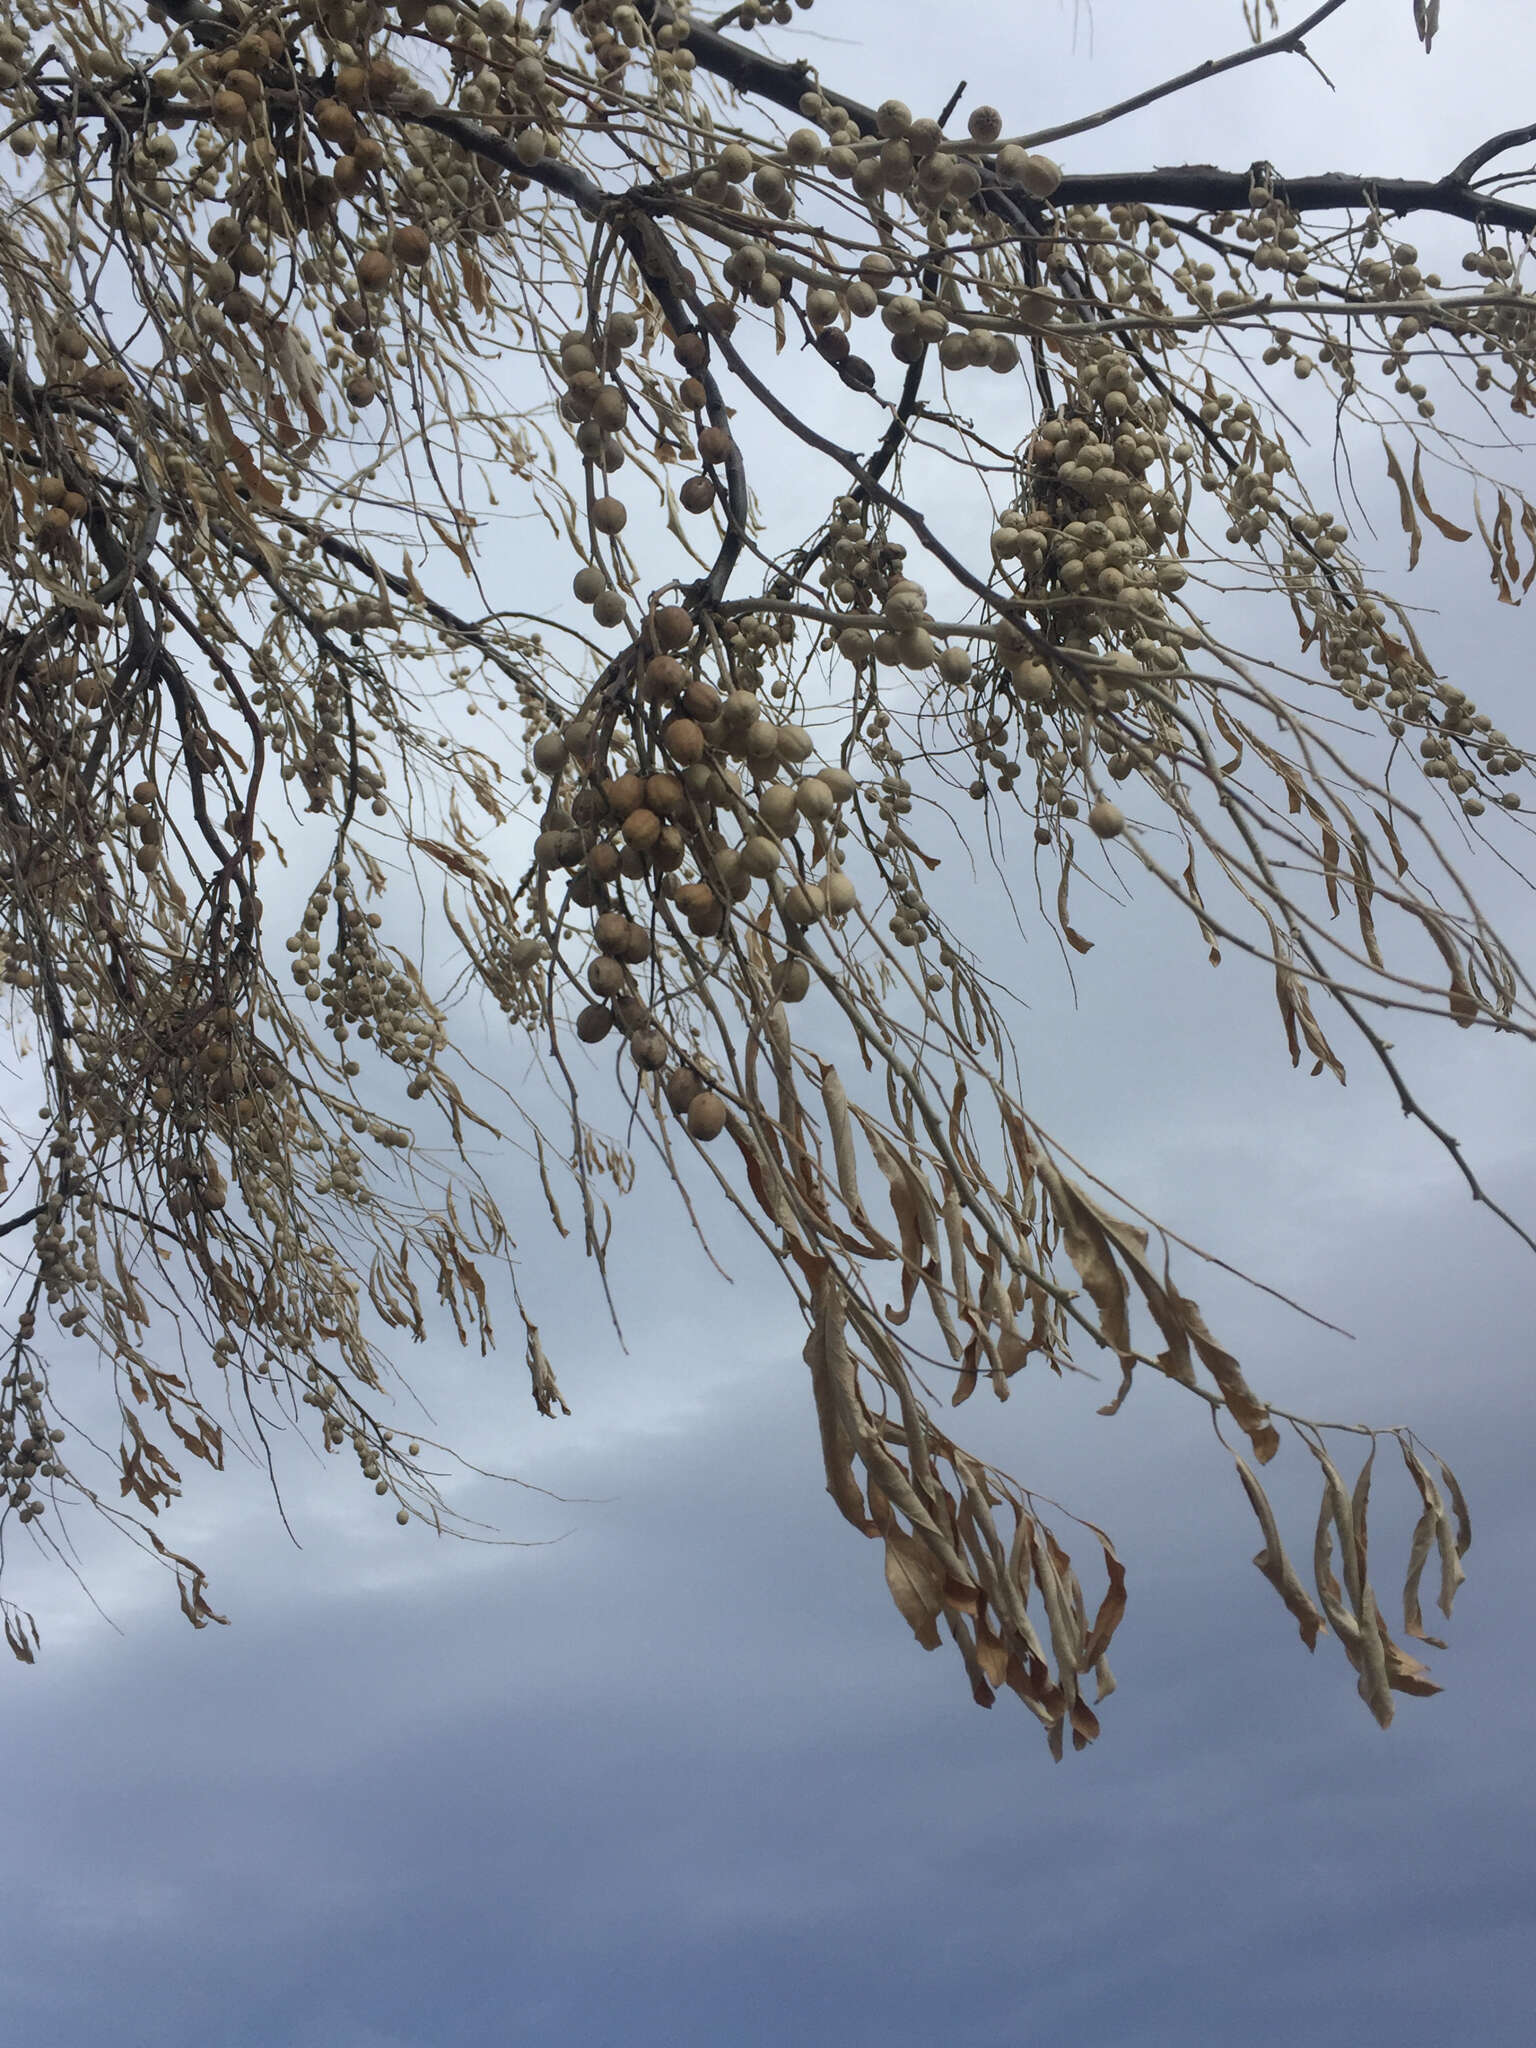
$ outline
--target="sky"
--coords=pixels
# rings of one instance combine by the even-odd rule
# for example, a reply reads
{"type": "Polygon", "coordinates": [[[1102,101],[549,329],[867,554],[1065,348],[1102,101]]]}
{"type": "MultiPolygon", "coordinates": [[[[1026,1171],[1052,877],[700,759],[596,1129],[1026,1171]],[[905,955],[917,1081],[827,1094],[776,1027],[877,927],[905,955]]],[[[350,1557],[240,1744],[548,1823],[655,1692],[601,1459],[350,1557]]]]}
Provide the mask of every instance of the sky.
{"type": "MultiPolygon", "coordinates": [[[[662,1205],[633,1204],[615,1274],[628,1348],[616,1344],[580,1263],[540,1249],[568,1421],[535,1417],[516,1345],[487,1361],[435,1343],[405,1363],[438,1428],[527,1486],[455,1480],[452,1497],[509,1541],[462,1545],[399,1529],[354,1477],[293,1447],[280,1468],[291,1545],[257,1473],[190,1486],[177,1526],[232,1625],[192,1633],[135,1557],[90,1548],[90,1587],[112,1624],[49,1585],[46,1653],[0,1693],[11,1793],[0,1863],[0,1953],[15,2036],[46,2048],[648,2048],[664,2042],[970,2048],[1071,2036],[1095,2048],[1527,2042],[1535,1853],[1529,1755],[1533,1557],[1530,1255],[1472,1206],[1449,1164],[1355,1058],[1347,1091],[1291,1071],[1261,978],[1205,968],[1200,948],[1143,900],[1135,917],[1103,900],[1073,997],[1047,944],[1016,952],[1028,1099],[1052,1131],[1155,1213],[1358,1335],[1338,1338],[1209,1272],[1196,1291],[1259,1387],[1289,1406],[1410,1423],[1453,1464],[1472,1502],[1477,1534],[1434,1700],[1406,1701],[1386,1734],[1366,1715],[1336,1643],[1308,1655],[1250,1562],[1258,1534],[1192,1403],[1145,1383],[1113,1422],[1092,1413],[1101,1391],[1024,1377],[1007,1407],[966,1410],[970,1441],[1113,1531],[1133,1577],[1101,1742],[1056,1766],[1023,1712],[976,1710],[949,1654],[925,1657],[885,1595],[878,1552],[842,1524],[824,1493],[798,1327],[773,1281],[726,1231],[715,1274],[662,1205]]],[[[1483,136],[1529,115],[1519,92],[1520,7],[1450,0],[1432,59],[1415,42],[1409,0],[1356,0],[1314,45],[1338,91],[1300,64],[1261,66],[1059,152],[1074,170],[1199,160],[1434,176],[1483,136]]],[[[824,0],[779,41],[815,34],[823,74],[871,103],[898,91],[918,110],[965,74],[1020,127],[1092,107],[1242,39],[1237,0],[972,5],[957,49],[954,10],[824,0]]],[[[1535,1091],[1528,1049],[1406,1024],[1397,1036],[1429,1098],[1507,1207],[1536,1216],[1535,1091]]],[[[1532,657],[1530,614],[1495,607],[1478,563],[1428,548],[1411,592],[1514,730],[1532,657]]],[[[1487,891],[1529,951],[1528,896],[1495,873],[1487,891]]],[[[1313,1482],[1282,1456],[1276,1495],[1305,1518],[1313,1482]]],[[[1377,557],[1403,587],[1401,543],[1388,510],[1377,557]]],[[[1402,1552],[1401,1500],[1390,1499],[1373,1534],[1402,1552]]]]}

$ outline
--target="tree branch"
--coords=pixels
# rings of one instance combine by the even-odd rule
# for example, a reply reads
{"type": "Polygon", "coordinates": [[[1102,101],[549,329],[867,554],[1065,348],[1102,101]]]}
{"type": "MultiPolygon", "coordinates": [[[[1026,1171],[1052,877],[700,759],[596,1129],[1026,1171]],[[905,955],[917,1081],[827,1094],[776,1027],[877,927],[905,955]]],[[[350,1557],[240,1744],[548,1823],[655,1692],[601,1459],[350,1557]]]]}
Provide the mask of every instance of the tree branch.
{"type": "MultiPolygon", "coordinates": [[[[1536,208],[1482,195],[1467,182],[1468,171],[1526,136],[1520,130],[1487,143],[1446,179],[1429,181],[1329,174],[1285,181],[1284,200],[1295,212],[1348,210],[1376,205],[1391,213],[1435,212],[1519,233],[1536,234],[1536,208]]],[[[1066,178],[1054,198],[1057,205],[1132,203],[1187,206],[1201,210],[1246,210],[1250,185],[1248,172],[1225,172],[1215,167],[1190,166],[1140,172],[1091,174],[1066,178]]],[[[766,57],[709,29],[691,28],[685,42],[697,64],[742,92],[798,114],[800,97],[818,81],[809,61],[786,62],[766,57]]],[[[1124,112],[1239,61],[1235,55],[1107,111],[1103,119],[1124,112]]],[[[875,110],[819,82],[816,88],[846,110],[851,123],[865,134],[875,133],[875,110]]],[[[1319,9],[1287,36],[1240,55],[1245,62],[1280,45],[1288,46],[1332,9],[1319,9]]],[[[1039,142],[1100,121],[1041,131],[1033,140],[1039,142]]],[[[650,10],[657,21],[670,18],[664,5],[650,10]]],[[[978,202],[993,211],[985,189],[978,202]]]]}
{"type": "MultiPolygon", "coordinates": [[[[1331,173],[1296,179],[1277,178],[1277,193],[1295,213],[1346,211],[1374,207],[1394,215],[1431,211],[1520,233],[1536,234],[1536,208],[1490,197],[1452,179],[1437,181],[1363,177],[1331,173]]],[[[1251,183],[1249,171],[1231,173],[1213,166],[1194,165],[1139,172],[1092,174],[1064,178],[1053,200],[1056,205],[1132,203],[1179,206],[1202,212],[1248,210],[1251,183]]]]}
{"type": "Polygon", "coordinates": [[[1258,60],[1278,54],[1306,54],[1303,44],[1303,37],[1346,4],[1347,0],[1328,0],[1292,29],[1259,44],[1249,44],[1221,59],[1209,59],[1187,71],[1091,115],[1016,138],[1024,147],[1031,148],[1099,127],[1192,86],[1258,60]]]}
{"type": "Polygon", "coordinates": [[[1468,183],[1484,165],[1500,154],[1536,139],[1536,122],[1519,128],[1503,131],[1477,147],[1454,168],[1445,182],[1452,184],[1468,183]]]}

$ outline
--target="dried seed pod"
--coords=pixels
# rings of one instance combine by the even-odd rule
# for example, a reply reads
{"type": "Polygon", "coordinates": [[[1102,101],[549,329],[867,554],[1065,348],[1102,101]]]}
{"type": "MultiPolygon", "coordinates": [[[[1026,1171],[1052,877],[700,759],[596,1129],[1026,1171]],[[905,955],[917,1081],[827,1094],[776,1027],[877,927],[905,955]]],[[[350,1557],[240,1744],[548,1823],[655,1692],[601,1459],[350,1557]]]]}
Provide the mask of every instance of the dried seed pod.
{"type": "Polygon", "coordinates": [[[363,251],[358,260],[357,275],[360,286],[366,291],[377,291],[387,287],[394,274],[394,264],[389,254],[381,249],[370,249],[363,251]]]}
{"type": "Polygon", "coordinates": [[[610,841],[603,840],[596,843],[587,851],[585,864],[587,872],[595,882],[606,886],[617,880],[622,872],[620,850],[610,841]]]}
{"type": "Polygon", "coordinates": [[[679,700],[678,708],[685,717],[703,724],[711,721],[720,714],[722,702],[719,692],[703,679],[694,677],[686,684],[679,700]]]}
{"type": "Polygon", "coordinates": [[[812,823],[824,822],[834,814],[836,803],[832,790],[824,779],[815,776],[803,779],[794,791],[794,800],[802,816],[812,823]]]}
{"type": "Polygon", "coordinates": [[[691,671],[672,653],[654,654],[647,662],[644,672],[646,694],[656,701],[666,701],[677,697],[685,690],[692,679],[691,671]]]}
{"type": "Polygon", "coordinates": [[[810,989],[810,971],[805,961],[797,957],[792,957],[779,963],[774,971],[773,986],[776,999],[785,1003],[796,1004],[804,1000],[810,989]]]}
{"type": "Polygon", "coordinates": [[[719,1136],[725,1127],[727,1119],[727,1107],[723,1099],[712,1091],[702,1090],[690,1100],[686,1110],[686,1123],[691,1136],[701,1142],[708,1142],[719,1136]]]}
{"type": "Polygon", "coordinates": [[[602,953],[624,959],[631,930],[631,922],[621,911],[604,911],[595,921],[593,933],[594,942],[602,953]]]}
{"type": "Polygon", "coordinates": [[[702,728],[692,719],[679,717],[670,720],[661,733],[661,743],[668,756],[679,765],[685,767],[698,763],[703,758],[705,743],[702,728]]]}
{"type": "Polygon", "coordinates": [[[829,875],[825,888],[826,906],[829,914],[837,917],[846,916],[858,907],[858,896],[856,888],[850,877],[840,870],[829,875]]]}
{"type": "Polygon", "coordinates": [[[739,737],[736,750],[748,763],[756,774],[771,772],[783,758],[778,751],[779,730],[770,720],[762,719],[739,737]]]}
{"type": "Polygon", "coordinates": [[[532,751],[533,765],[542,773],[557,777],[569,760],[569,749],[562,735],[555,732],[545,732],[535,741],[532,751]]]}
{"type": "Polygon", "coordinates": [[[645,784],[643,778],[632,772],[627,772],[604,783],[602,793],[610,812],[622,821],[645,802],[645,784]]]}
{"type": "Polygon", "coordinates": [[[357,138],[356,121],[350,109],[335,99],[323,99],[315,103],[312,118],[317,132],[326,140],[344,151],[350,151],[357,138]]]}
{"type": "Polygon", "coordinates": [[[416,267],[424,266],[430,259],[432,244],[426,230],[413,224],[407,224],[396,228],[391,238],[391,251],[400,262],[416,267]]]}
{"type": "Polygon", "coordinates": [[[685,807],[686,795],[682,784],[676,777],[660,771],[647,777],[644,785],[646,805],[664,821],[670,818],[685,807]]]}
{"type": "Polygon", "coordinates": [[[760,791],[758,798],[758,811],[763,824],[776,838],[793,831],[799,815],[796,789],[790,785],[780,783],[770,785],[760,791]]]}
{"type": "Polygon", "coordinates": [[[690,1105],[704,1089],[704,1083],[691,1068],[677,1067],[668,1075],[663,1089],[669,1106],[677,1116],[685,1115],[690,1105]]]}
{"type": "Polygon", "coordinates": [[[669,1056],[667,1041],[662,1033],[653,1027],[646,1027],[634,1032],[629,1041],[630,1054],[636,1066],[647,1072],[658,1071],[664,1067],[669,1056]]]}
{"type": "Polygon", "coordinates": [[[584,849],[580,832],[557,828],[541,832],[536,838],[534,848],[535,861],[543,868],[572,866],[582,858],[584,849]]]}
{"type": "Polygon", "coordinates": [[[655,812],[643,805],[631,810],[623,820],[622,831],[627,844],[643,853],[647,853],[654,849],[661,834],[662,822],[655,812]]]}
{"type": "Polygon", "coordinates": [[[740,850],[741,865],[749,876],[762,879],[772,875],[779,866],[781,858],[780,848],[774,840],[761,835],[752,835],[745,840],[740,850]]]}
{"type": "Polygon", "coordinates": [[[686,917],[716,901],[713,890],[705,882],[692,882],[679,886],[674,900],[678,908],[686,917]]]}
{"type": "Polygon", "coordinates": [[[1102,839],[1118,837],[1125,830],[1125,817],[1119,807],[1106,799],[1101,798],[1095,802],[1089,812],[1088,823],[1096,835],[1102,839]]]}
{"type": "Polygon", "coordinates": [[[1031,196],[1040,200],[1048,199],[1055,193],[1062,180],[1062,170],[1052,159],[1037,153],[1028,153],[1026,163],[1018,174],[1018,181],[1031,196]]]}
{"type": "Polygon", "coordinates": [[[681,605],[660,606],[651,616],[650,627],[657,648],[664,654],[674,654],[688,645],[693,636],[694,626],[692,615],[681,605]]]}
{"type": "Polygon", "coordinates": [[[375,57],[368,65],[367,87],[365,97],[376,104],[385,104],[398,92],[405,81],[405,74],[397,64],[387,58],[375,57]]]}
{"type": "Polygon", "coordinates": [[[579,1039],[586,1044],[600,1043],[613,1029],[615,1020],[611,1011],[605,1005],[593,1004],[584,1007],[578,1014],[575,1028],[579,1039]]]}

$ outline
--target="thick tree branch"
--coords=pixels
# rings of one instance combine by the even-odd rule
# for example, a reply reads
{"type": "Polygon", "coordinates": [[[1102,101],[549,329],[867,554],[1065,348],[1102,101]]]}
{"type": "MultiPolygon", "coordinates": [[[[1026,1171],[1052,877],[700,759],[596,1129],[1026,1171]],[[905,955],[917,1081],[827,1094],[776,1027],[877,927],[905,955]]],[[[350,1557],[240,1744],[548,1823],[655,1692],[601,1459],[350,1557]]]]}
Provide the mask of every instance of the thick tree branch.
{"type": "MultiPolygon", "coordinates": [[[[1378,208],[1384,213],[1400,215],[1433,212],[1518,233],[1536,234],[1536,208],[1490,197],[1453,178],[1436,181],[1330,174],[1277,180],[1280,197],[1297,214],[1378,208]]],[[[1248,171],[1233,173],[1212,166],[1192,165],[1133,172],[1066,176],[1053,201],[1060,206],[1079,204],[1105,206],[1118,203],[1181,207],[1197,212],[1248,211],[1251,179],[1248,171]]]]}
{"type": "MultiPolygon", "coordinates": [[[[1486,144],[1446,179],[1433,181],[1332,174],[1285,180],[1285,201],[1296,213],[1349,210],[1376,205],[1388,213],[1433,212],[1519,233],[1536,234],[1536,208],[1480,194],[1468,183],[1469,174],[1503,147],[1514,147],[1525,134],[1515,130],[1486,144]]],[[[1247,172],[1227,172],[1207,165],[1067,177],[1055,197],[1058,205],[1132,203],[1179,206],[1202,210],[1247,210],[1250,180],[1247,172]]],[[[685,41],[697,64],[745,94],[798,114],[800,97],[813,86],[846,110],[851,123],[865,133],[875,132],[875,110],[819,80],[808,61],[787,62],[766,57],[709,29],[694,28],[685,41]]],[[[1108,119],[1165,95],[1174,88],[1166,84],[1106,112],[1092,121],[1039,132],[1032,140],[1038,143],[1108,119]]],[[[1288,47],[1332,9],[1320,9],[1287,36],[1242,54],[1244,62],[1282,45],[1288,47]]],[[[1234,57],[1190,73],[1181,83],[1193,83],[1239,61],[1234,57]]],[[[667,10],[655,8],[655,18],[665,19],[667,10]]],[[[993,210],[984,191],[980,203],[993,210]]]]}

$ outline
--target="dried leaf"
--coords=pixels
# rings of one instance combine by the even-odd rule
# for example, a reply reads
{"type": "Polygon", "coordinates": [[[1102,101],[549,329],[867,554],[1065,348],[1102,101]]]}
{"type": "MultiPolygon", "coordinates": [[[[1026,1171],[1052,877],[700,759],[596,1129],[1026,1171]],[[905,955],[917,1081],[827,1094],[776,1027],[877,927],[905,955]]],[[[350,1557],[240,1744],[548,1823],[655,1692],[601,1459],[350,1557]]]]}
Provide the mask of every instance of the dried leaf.
{"type": "Polygon", "coordinates": [[[940,1642],[937,1620],[944,1607],[944,1576],[926,1548],[894,1523],[885,1532],[885,1576],[892,1598],[924,1649],[937,1650],[940,1642]]]}
{"type": "Polygon", "coordinates": [[[1389,473],[1398,490],[1400,506],[1400,516],[1403,530],[1410,538],[1409,572],[1416,567],[1421,551],[1423,534],[1414,510],[1414,502],[1407,479],[1390,444],[1383,434],[1383,441],[1389,473]]]}
{"type": "Polygon", "coordinates": [[[1322,1615],[1307,1594],[1283,1547],[1270,1503],[1260,1483],[1242,1458],[1236,1457],[1235,1462],[1240,1479],[1258,1518],[1265,1538],[1265,1547],[1253,1558],[1253,1563],[1279,1594],[1285,1606],[1296,1620],[1302,1640],[1309,1651],[1314,1650],[1318,1635],[1327,1627],[1322,1615]]]}
{"type": "Polygon", "coordinates": [[[1418,507],[1443,535],[1454,542],[1463,543],[1471,538],[1470,530],[1462,528],[1437,513],[1428,501],[1421,475],[1422,451],[1416,443],[1413,470],[1413,497],[1418,507]]]}

